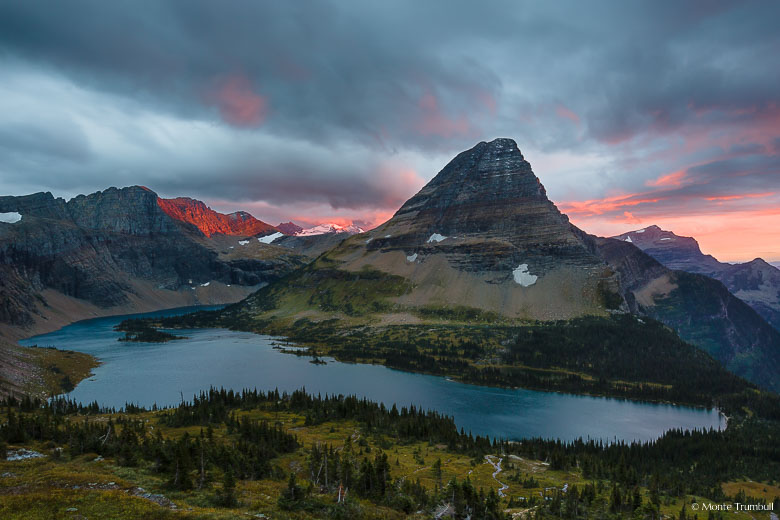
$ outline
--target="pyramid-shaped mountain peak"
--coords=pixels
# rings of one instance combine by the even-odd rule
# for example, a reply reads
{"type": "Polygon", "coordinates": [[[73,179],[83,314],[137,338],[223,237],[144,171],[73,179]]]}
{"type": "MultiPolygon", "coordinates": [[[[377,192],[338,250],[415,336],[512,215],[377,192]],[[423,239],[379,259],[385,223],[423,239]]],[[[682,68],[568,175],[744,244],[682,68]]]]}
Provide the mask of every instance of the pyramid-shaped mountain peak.
{"type": "Polygon", "coordinates": [[[425,186],[402,206],[391,220],[377,230],[378,240],[373,247],[393,247],[413,252],[434,235],[451,238],[447,245],[452,247],[478,243],[490,243],[504,252],[497,256],[495,248],[485,248],[472,254],[492,259],[489,263],[502,262],[521,262],[529,258],[536,258],[536,269],[544,271],[564,258],[578,264],[593,264],[587,245],[583,241],[583,234],[577,230],[547,197],[545,189],[512,139],[497,139],[490,142],[482,142],[455,157],[425,186]]]}
{"type": "Polygon", "coordinates": [[[489,198],[501,201],[520,198],[525,199],[531,198],[547,200],[544,188],[533,172],[530,164],[526,161],[513,139],[502,138],[489,142],[481,142],[472,148],[459,154],[446,165],[416,196],[411,199],[399,210],[399,214],[424,206],[428,208],[435,207],[445,207],[460,203],[467,199],[472,200],[489,198]]]}
{"type": "Polygon", "coordinates": [[[405,278],[413,288],[399,300],[405,305],[443,305],[449,302],[470,302],[473,306],[511,316],[538,319],[564,318],[603,310],[602,291],[616,283],[613,274],[595,253],[592,238],[573,226],[547,197],[544,188],[512,139],[498,139],[490,142],[482,142],[456,156],[425,186],[402,206],[390,220],[370,232],[352,237],[322,257],[345,271],[359,271],[368,267],[405,278]]]}

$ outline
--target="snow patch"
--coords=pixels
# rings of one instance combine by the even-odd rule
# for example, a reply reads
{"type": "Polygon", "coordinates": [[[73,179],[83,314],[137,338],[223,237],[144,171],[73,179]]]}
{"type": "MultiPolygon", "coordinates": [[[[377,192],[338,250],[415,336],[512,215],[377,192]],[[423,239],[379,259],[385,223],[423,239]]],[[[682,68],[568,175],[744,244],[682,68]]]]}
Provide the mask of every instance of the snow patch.
{"type": "Polygon", "coordinates": [[[418,256],[417,252],[413,254],[406,257],[407,261],[414,263],[416,260],[418,256]]]}
{"type": "Polygon", "coordinates": [[[384,238],[389,238],[393,235],[387,234],[389,235],[385,235],[384,238]]]}
{"type": "Polygon", "coordinates": [[[370,238],[366,240],[365,243],[365,244],[369,244],[373,239],[374,238],[370,238]]]}
{"type": "Polygon", "coordinates": [[[646,230],[646,228],[641,229],[634,232],[636,233],[644,233],[646,230]]]}
{"type": "Polygon", "coordinates": [[[662,241],[666,241],[671,240],[673,239],[670,237],[664,237],[659,239],[662,241]]]}
{"type": "Polygon", "coordinates": [[[249,244],[250,241],[248,240],[241,240],[237,243],[240,243],[238,244],[244,246],[248,244],[249,244]]]}
{"type": "Polygon", "coordinates": [[[442,241],[446,239],[447,237],[442,235],[438,233],[434,233],[428,238],[427,243],[437,242],[437,243],[442,241]]]}
{"type": "Polygon", "coordinates": [[[538,276],[530,274],[528,270],[528,264],[522,263],[517,268],[512,271],[514,280],[516,283],[524,287],[528,287],[536,283],[538,276]]]}
{"type": "Polygon", "coordinates": [[[203,287],[206,287],[210,285],[210,282],[206,282],[199,284],[203,287]]]}
{"type": "Polygon", "coordinates": [[[0,213],[0,222],[11,224],[18,222],[22,219],[22,215],[17,212],[10,212],[6,213],[0,213]]]}
{"type": "Polygon", "coordinates": [[[630,236],[627,236],[625,239],[625,241],[631,243],[633,242],[630,236]]]}
{"type": "Polygon", "coordinates": [[[269,244],[276,240],[276,239],[280,238],[284,236],[284,234],[280,232],[277,232],[263,237],[259,237],[258,240],[260,243],[269,244]]]}

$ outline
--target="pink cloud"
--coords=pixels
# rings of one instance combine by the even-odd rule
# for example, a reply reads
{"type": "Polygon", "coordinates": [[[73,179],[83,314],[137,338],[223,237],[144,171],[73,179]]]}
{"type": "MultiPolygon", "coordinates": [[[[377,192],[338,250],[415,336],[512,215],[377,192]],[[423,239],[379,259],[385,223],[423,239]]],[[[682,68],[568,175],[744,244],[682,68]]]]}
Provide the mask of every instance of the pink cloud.
{"type": "Polygon", "coordinates": [[[468,122],[464,116],[459,116],[456,118],[451,118],[441,111],[437,98],[432,93],[428,92],[421,97],[418,103],[420,110],[420,116],[415,127],[418,133],[424,136],[438,136],[448,138],[468,135],[470,131],[470,127],[468,122]]]}
{"type": "Polygon", "coordinates": [[[749,198],[761,198],[768,197],[774,195],[774,192],[766,192],[764,193],[754,193],[735,195],[706,197],[705,200],[710,201],[726,201],[739,200],[749,198]]]}
{"type": "Polygon", "coordinates": [[[559,117],[563,118],[568,119],[578,126],[580,125],[580,119],[578,115],[574,112],[561,103],[556,106],[556,113],[559,117]]]}
{"type": "Polygon", "coordinates": [[[630,212],[628,211],[624,211],[623,215],[625,218],[624,222],[637,223],[642,222],[630,212]]]}
{"type": "Polygon", "coordinates": [[[559,203],[558,206],[565,214],[587,216],[600,215],[620,210],[626,207],[629,207],[659,202],[660,197],[648,197],[641,193],[625,194],[598,199],[594,199],[582,201],[568,201],[559,203]]]}
{"type": "Polygon", "coordinates": [[[217,106],[224,121],[232,125],[240,127],[253,127],[262,124],[268,115],[268,103],[266,97],[255,92],[250,81],[244,75],[235,75],[221,81],[212,97],[212,103],[217,106]]]}
{"type": "Polygon", "coordinates": [[[649,181],[645,184],[648,186],[661,187],[677,187],[681,186],[686,175],[686,172],[682,170],[665,175],[663,175],[654,180],[649,181]]]}
{"type": "Polygon", "coordinates": [[[486,91],[481,90],[476,93],[477,99],[488,111],[491,115],[495,115],[497,110],[497,102],[494,96],[490,93],[486,91]]]}

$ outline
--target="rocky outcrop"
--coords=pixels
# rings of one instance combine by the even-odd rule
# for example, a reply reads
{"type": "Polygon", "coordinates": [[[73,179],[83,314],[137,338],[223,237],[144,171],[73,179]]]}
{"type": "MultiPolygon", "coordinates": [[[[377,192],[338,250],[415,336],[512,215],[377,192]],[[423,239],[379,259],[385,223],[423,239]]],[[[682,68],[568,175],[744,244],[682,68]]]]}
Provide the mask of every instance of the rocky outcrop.
{"type": "Polygon", "coordinates": [[[705,275],[723,282],[730,292],[749,305],[755,310],[780,332],[780,269],[759,258],[746,263],[734,264],[720,262],[712,256],[703,254],[695,238],[680,236],[654,225],[643,229],[622,234],[614,238],[635,245],[670,269],[705,275]]]}
{"type": "Polygon", "coordinates": [[[208,237],[218,233],[236,236],[246,236],[265,235],[280,231],[279,229],[257,219],[248,213],[241,211],[228,214],[224,214],[214,211],[201,201],[185,197],[170,199],[157,198],[156,202],[166,214],[174,219],[191,224],[198,228],[202,233],[208,237]]]}

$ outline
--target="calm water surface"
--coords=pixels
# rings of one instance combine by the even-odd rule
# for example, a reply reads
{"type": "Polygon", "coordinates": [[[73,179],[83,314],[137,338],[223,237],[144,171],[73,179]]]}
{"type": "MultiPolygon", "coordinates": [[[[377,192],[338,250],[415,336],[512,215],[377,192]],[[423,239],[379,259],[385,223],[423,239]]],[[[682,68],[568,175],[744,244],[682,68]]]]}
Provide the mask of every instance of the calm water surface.
{"type": "MultiPolygon", "coordinates": [[[[716,411],[669,405],[649,404],[608,398],[580,396],[520,389],[502,389],[463,384],[440,377],[408,373],[380,366],[342,363],[329,359],[327,365],[311,365],[309,358],[280,353],[272,348],[275,338],[250,333],[213,329],[176,331],[189,339],[160,344],[117,342],[122,334],[113,330],[113,326],[129,316],[118,316],[77,322],[54,332],[22,341],[26,345],[50,346],[89,353],[99,358],[103,364],[94,370],[94,376],[80,383],[69,396],[84,403],[95,401],[105,406],[120,407],[129,401],[143,406],[176,404],[209,387],[275,389],[290,391],[303,387],[310,393],[354,394],[390,405],[406,406],[413,404],[453,416],[458,426],[476,434],[515,439],[538,436],[571,440],[579,437],[612,440],[652,440],[672,428],[725,428],[725,419],[716,411]]],[[[186,308],[143,314],[149,316],[180,314],[194,309],[186,308]]]]}

